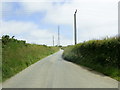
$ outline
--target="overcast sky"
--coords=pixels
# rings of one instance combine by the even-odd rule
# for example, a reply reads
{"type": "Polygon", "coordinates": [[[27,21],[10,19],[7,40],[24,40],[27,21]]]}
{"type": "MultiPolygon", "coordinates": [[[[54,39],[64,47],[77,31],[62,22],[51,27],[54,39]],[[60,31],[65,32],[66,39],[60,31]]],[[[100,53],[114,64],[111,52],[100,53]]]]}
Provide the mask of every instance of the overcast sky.
{"type": "Polygon", "coordinates": [[[52,45],[52,37],[54,34],[55,40],[55,44],[57,44],[57,30],[58,24],[60,27],[60,41],[61,45],[67,45],[74,44],[73,38],[74,36],[73,29],[73,22],[74,18],[73,18],[75,10],[75,9],[79,10],[77,12],[77,34],[78,42],[81,42],[93,39],[99,39],[103,38],[107,36],[109,37],[114,36],[118,34],[118,1],[120,0],[2,0],[2,19],[2,27],[0,27],[1,32],[1,36],[7,34],[11,36],[15,36],[15,38],[20,39],[26,40],[29,43],[52,45]]]}

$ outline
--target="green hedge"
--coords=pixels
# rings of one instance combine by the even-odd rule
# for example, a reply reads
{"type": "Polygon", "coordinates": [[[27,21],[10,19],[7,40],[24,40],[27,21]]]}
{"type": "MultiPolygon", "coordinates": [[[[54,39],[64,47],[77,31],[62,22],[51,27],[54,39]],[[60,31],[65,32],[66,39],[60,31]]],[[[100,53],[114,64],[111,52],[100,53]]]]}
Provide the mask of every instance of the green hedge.
{"type": "Polygon", "coordinates": [[[119,55],[120,49],[120,37],[112,37],[114,38],[109,38],[101,40],[92,40],[82,43],[72,46],[67,47],[64,51],[63,56],[63,58],[69,61],[73,62],[77,64],[86,66],[103,73],[106,75],[108,75],[118,80],[120,80],[120,59],[119,55]]]}

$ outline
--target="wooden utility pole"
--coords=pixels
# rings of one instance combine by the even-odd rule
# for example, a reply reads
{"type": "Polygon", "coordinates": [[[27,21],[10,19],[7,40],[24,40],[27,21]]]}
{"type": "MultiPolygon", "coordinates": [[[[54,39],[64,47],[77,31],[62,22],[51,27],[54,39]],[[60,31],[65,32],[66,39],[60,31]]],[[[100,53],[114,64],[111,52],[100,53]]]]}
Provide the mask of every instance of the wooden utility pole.
{"type": "Polygon", "coordinates": [[[76,18],[77,8],[74,14],[74,36],[75,44],[77,44],[77,36],[76,23],[76,18]]]}

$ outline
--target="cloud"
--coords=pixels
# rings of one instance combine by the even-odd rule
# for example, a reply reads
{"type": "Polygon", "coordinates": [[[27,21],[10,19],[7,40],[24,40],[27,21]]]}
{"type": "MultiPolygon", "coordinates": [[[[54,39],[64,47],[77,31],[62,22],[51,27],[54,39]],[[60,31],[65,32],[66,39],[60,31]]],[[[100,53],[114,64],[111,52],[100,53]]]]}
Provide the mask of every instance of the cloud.
{"type": "Polygon", "coordinates": [[[12,21],[2,21],[2,28],[1,26],[2,34],[6,33],[4,34],[20,34],[25,33],[29,31],[33,30],[37,28],[37,25],[34,24],[30,22],[26,22],[28,23],[24,22],[12,21]]]}
{"type": "MultiPolygon", "coordinates": [[[[95,38],[99,38],[107,36],[113,36],[117,34],[118,28],[117,30],[118,24],[118,5],[117,5],[119,0],[33,0],[20,0],[20,3],[23,8],[22,8],[24,13],[35,14],[33,13],[40,12],[45,12],[43,20],[44,22],[42,23],[46,23],[52,25],[57,25],[64,26],[73,27],[74,20],[73,16],[76,8],[78,10],[77,15],[77,24],[78,36],[79,42],[95,38]]],[[[30,22],[25,23],[27,22],[12,21],[8,21],[3,23],[4,28],[2,28],[4,33],[16,34],[20,35],[21,34],[27,33],[27,34],[24,38],[28,40],[30,42],[39,43],[43,43],[47,44],[52,45],[52,35],[55,35],[56,37],[56,45],[57,43],[57,37],[56,33],[53,32],[48,29],[46,25],[46,29],[41,29],[37,27],[39,26],[35,24],[30,22]]],[[[65,45],[66,44],[71,44],[72,40],[66,37],[68,37],[67,35],[65,36],[61,36],[61,43],[65,45]]]]}
{"type": "Polygon", "coordinates": [[[75,0],[70,3],[66,3],[60,6],[56,6],[55,9],[48,11],[48,12],[45,18],[45,22],[54,23],[52,24],[61,25],[68,25],[73,26],[74,22],[74,18],[73,17],[75,9],[78,9],[77,16],[77,24],[78,36],[79,42],[88,40],[93,39],[99,39],[108,36],[114,36],[118,34],[118,15],[118,9],[117,3],[118,5],[118,0],[106,0],[105,2],[102,0],[90,0],[92,1],[84,0],[75,0]]]}
{"type": "Polygon", "coordinates": [[[110,24],[108,28],[108,26],[100,27],[90,28],[92,29],[80,30],[79,28],[78,33],[78,41],[80,42],[94,39],[100,39],[104,38],[108,36],[108,37],[112,37],[117,35],[118,31],[117,29],[118,29],[116,25],[115,26],[111,25],[110,27],[110,24]]]}
{"type": "Polygon", "coordinates": [[[25,11],[26,12],[30,13],[31,15],[31,13],[40,12],[48,10],[52,7],[52,4],[51,3],[41,2],[21,2],[21,4],[23,7],[25,11]]]}
{"type": "MultiPolygon", "coordinates": [[[[44,21],[47,23],[59,25],[58,24],[64,25],[64,24],[68,25],[73,25],[73,16],[75,9],[78,9],[77,16],[77,21],[79,27],[82,21],[82,26],[94,25],[98,24],[99,25],[107,22],[108,23],[114,20],[117,20],[117,1],[119,0],[90,0],[92,1],[86,0],[69,0],[71,1],[65,0],[35,0],[36,1],[32,2],[34,0],[29,1],[30,0],[21,0],[21,2],[20,3],[23,10],[22,11],[23,13],[27,13],[32,14],[38,12],[45,12],[45,16],[44,21]],[[59,4],[62,2],[64,2],[63,4],[59,4]],[[54,5],[53,2],[56,2],[54,5]]],[[[8,10],[8,11],[12,12],[9,10],[8,10]]],[[[9,6],[11,5],[6,5],[9,6]]]]}
{"type": "MultiPolygon", "coordinates": [[[[26,40],[28,43],[44,44],[48,45],[52,45],[52,38],[54,34],[55,40],[55,45],[57,45],[57,33],[53,32],[48,29],[44,30],[45,29],[40,29],[37,24],[35,24],[31,22],[26,22],[10,21],[3,21],[2,23],[2,27],[0,27],[0,30],[2,30],[1,34],[4,35],[8,34],[9,35],[14,36],[18,39],[26,40]]],[[[66,42],[69,41],[69,40],[64,37],[64,42],[63,40],[61,44],[63,45],[66,45],[66,42]]]]}
{"type": "Polygon", "coordinates": [[[75,11],[75,9],[78,9],[77,16],[77,20],[79,26],[80,22],[82,22],[86,27],[87,25],[87,23],[91,25],[92,24],[101,24],[105,22],[106,22],[110,23],[108,22],[112,20],[117,20],[117,2],[113,1],[114,2],[110,2],[107,0],[107,2],[101,2],[104,0],[97,1],[99,0],[90,0],[92,1],[87,0],[83,1],[84,0],[73,0],[72,2],[68,3],[66,3],[60,6],[61,5],[56,5],[52,7],[55,7],[48,10],[45,19],[46,22],[57,24],[68,24],[73,25],[73,15],[75,11]]]}
{"type": "Polygon", "coordinates": [[[70,0],[2,0],[2,2],[68,2],[72,0],[70,0]]]}

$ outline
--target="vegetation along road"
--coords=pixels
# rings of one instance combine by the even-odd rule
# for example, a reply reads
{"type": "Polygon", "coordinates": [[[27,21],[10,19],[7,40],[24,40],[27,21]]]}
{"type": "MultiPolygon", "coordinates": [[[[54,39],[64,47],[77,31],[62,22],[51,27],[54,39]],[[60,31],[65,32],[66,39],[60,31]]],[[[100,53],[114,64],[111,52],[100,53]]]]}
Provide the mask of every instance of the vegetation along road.
{"type": "Polygon", "coordinates": [[[62,55],[63,51],[61,49],[60,51],[45,58],[30,66],[24,70],[4,82],[3,83],[3,88],[117,88],[118,86],[118,81],[111,78],[90,70],[81,66],[79,66],[70,62],[66,61],[62,59],[62,55]]]}

